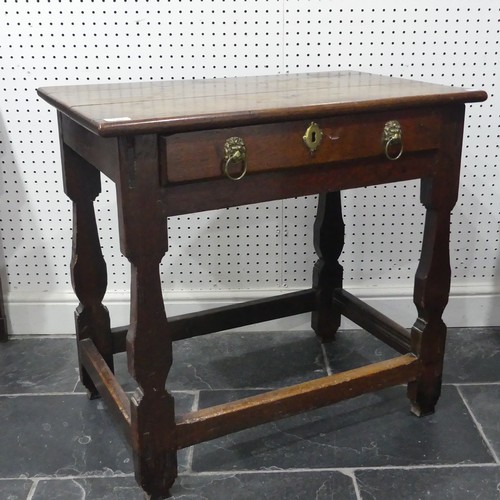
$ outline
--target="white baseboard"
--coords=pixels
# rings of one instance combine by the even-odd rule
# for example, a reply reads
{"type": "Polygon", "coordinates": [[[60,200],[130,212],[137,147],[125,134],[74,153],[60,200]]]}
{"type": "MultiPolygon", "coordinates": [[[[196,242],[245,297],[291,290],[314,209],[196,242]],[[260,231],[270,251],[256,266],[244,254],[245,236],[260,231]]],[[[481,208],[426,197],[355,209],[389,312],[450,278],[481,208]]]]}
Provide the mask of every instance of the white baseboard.
{"type": "MultiPolygon", "coordinates": [[[[32,292],[13,291],[5,297],[6,314],[10,335],[49,335],[70,334],[74,332],[74,312],[77,302],[73,292],[37,294],[32,292]]],[[[477,287],[458,286],[452,288],[449,303],[444,316],[445,321],[449,327],[500,326],[500,291],[489,286],[477,287]]],[[[273,296],[284,292],[284,290],[274,291],[219,291],[199,293],[184,292],[169,293],[166,299],[166,308],[169,315],[182,314],[232,304],[243,301],[273,296]]],[[[376,308],[404,327],[410,327],[416,318],[416,311],[412,301],[412,289],[395,287],[385,288],[348,288],[352,293],[376,308]]],[[[310,314],[304,314],[249,326],[240,330],[255,331],[263,330],[270,331],[303,330],[310,328],[310,314]]],[[[105,304],[110,311],[113,326],[122,326],[129,323],[129,310],[128,293],[107,293],[105,304]]],[[[348,329],[358,328],[352,322],[344,320],[341,328],[348,329]]]]}

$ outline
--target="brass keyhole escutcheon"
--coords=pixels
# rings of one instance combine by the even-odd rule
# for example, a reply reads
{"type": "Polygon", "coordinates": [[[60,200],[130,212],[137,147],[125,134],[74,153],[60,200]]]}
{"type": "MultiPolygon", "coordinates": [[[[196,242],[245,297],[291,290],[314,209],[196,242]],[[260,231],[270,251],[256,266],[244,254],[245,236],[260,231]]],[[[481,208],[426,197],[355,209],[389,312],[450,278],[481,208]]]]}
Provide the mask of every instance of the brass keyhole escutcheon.
{"type": "Polygon", "coordinates": [[[313,154],[319,146],[321,142],[323,137],[323,133],[321,129],[317,123],[311,122],[304,135],[303,140],[306,145],[309,149],[311,154],[313,154]]]}

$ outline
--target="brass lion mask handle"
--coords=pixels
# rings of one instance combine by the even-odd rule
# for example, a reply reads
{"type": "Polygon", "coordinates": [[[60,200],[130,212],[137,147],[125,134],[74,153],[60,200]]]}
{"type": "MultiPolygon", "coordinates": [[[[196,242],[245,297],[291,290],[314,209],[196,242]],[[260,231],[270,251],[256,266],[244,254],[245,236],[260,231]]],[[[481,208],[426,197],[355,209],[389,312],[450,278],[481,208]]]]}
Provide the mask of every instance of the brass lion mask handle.
{"type": "Polygon", "coordinates": [[[387,159],[394,161],[400,158],[403,153],[403,148],[402,131],[400,123],[396,120],[392,120],[387,122],[384,127],[382,138],[382,142],[384,145],[384,152],[387,159]]]}
{"type": "Polygon", "coordinates": [[[230,137],[225,141],[224,148],[224,162],[223,171],[225,176],[231,180],[237,181],[243,178],[247,172],[247,168],[246,147],[243,140],[239,137],[230,137]],[[241,163],[241,169],[239,174],[235,176],[230,173],[230,167],[241,163]]]}

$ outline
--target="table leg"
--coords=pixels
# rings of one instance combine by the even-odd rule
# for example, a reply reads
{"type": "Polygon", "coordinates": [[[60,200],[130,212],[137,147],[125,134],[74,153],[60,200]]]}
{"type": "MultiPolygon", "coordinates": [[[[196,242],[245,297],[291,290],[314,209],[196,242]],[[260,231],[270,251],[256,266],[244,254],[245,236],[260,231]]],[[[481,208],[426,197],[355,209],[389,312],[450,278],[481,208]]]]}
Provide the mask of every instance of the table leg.
{"type": "Polygon", "coordinates": [[[415,280],[414,299],[418,312],[418,318],[412,329],[412,350],[420,357],[422,364],[422,370],[421,375],[417,381],[409,384],[408,392],[412,405],[412,412],[419,416],[432,413],[440,395],[441,389],[441,378],[447,328],[441,317],[448,300],[451,274],[448,249],[449,243],[449,233],[450,213],[448,209],[438,209],[428,206],[426,216],[422,253],[415,280]]]}
{"type": "Polygon", "coordinates": [[[159,265],[168,247],[167,234],[167,219],[163,211],[158,182],[158,159],[155,152],[157,147],[156,136],[139,136],[120,139],[120,178],[117,188],[121,245],[122,251],[132,264],[131,300],[131,322],[127,337],[127,347],[129,371],[139,385],[131,399],[132,439],[136,479],[150,497],[155,499],[166,498],[177,474],[177,451],[174,404],[174,399],[165,389],[166,380],[172,363],[172,343],[163,301],[159,265]]]}
{"type": "Polygon", "coordinates": [[[421,255],[415,278],[414,300],[418,313],[418,318],[412,329],[412,350],[419,358],[421,362],[420,376],[408,385],[408,393],[414,414],[421,416],[433,413],[441,392],[442,373],[447,329],[441,317],[448,301],[451,277],[449,250],[450,216],[458,196],[461,147],[464,106],[451,110],[443,127],[443,141],[436,176],[421,180],[421,200],[426,208],[426,215],[421,255]]]}
{"type": "Polygon", "coordinates": [[[316,293],[316,308],[312,314],[312,328],[324,343],[334,339],[335,334],[340,325],[341,313],[333,307],[333,293],[336,288],[342,288],[343,278],[343,269],[338,261],[344,245],[344,225],[342,214],[341,193],[339,191],[319,195],[316,221],[314,227],[314,244],[316,252],[319,258],[314,267],[313,276],[313,288],[316,293]]]}
{"type": "MultiPolygon", "coordinates": [[[[113,350],[108,309],[101,303],[107,288],[107,269],[101,250],[93,203],[101,189],[100,172],[69,148],[63,144],[62,151],[64,182],[65,192],[73,202],[73,243],[71,269],[73,288],[80,302],[75,313],[76,331],[78,340],[90,338],[109,366],[113,371],[113,350]]],[[[86,388],[91,399],[99,396],[94,384],[84,368],[80,362],[80,375],[81,381],[86,388]]]]}

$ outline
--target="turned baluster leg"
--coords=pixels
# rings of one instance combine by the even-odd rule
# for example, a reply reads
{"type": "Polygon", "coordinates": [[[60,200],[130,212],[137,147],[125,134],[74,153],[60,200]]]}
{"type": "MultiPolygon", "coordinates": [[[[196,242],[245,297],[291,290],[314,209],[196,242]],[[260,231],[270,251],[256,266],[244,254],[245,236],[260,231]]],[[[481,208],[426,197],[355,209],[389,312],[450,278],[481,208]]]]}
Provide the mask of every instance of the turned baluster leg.
{"type": "MultiPolygon", "coordinates": [[[[73,288],[80,302],[75,313],[76,332],[78,341],[90,337],[109,366],[113,371],[113,350],[109,314],[107,308],[101,304],[107,288],[107,274],[106,265],[101,250],[93,203],[101,189],[100,172],[64,144],[62,150],[64,185],[65,191],[73,203],[73,240],[71,270],[73,288]]],[[[80,375],[81,381],[86,388],[91,399],[99,395],[84,367],[80,364],[80,375]]]]}
{"type": "Polygon", "coordinates": [[[451,275],[449,251],[450,213],[457,200],[459,184],[460,158],[463,122],[463,106],[450,110],[443,131],[442,145],[437,164],[437,171],[433,178],[422,179],[421,188],[421,200],[426,208],[426,215],[421,256],[415,279],[414,300],[418,313],[418,318],[412,329],[412,351],[421,359],[421,372],[417,380],[408,384],[408,393],[412,406],[412,412],[419,416],[432,413],[440,396],[445,345],[447,329],[442,319],[442,315],[448,301],[451,275]]]}
{"type": "Polygon", "coordinates": [[[342,288],[343,278],[343,269],[338,261],[344,245],[344,225],[342,216],[341,193],[339,191],[319,195],[317,215],[314,227],[314,246],[319,259],[315,264],[313,274],[313,288],[316,293],[316,308],[312,314],[312,328],[324,343],[334,339],[335,334],[340,325],[341,313],[333,307],[333,293],[336,288],[342,288]]]}
{"type": "Polygon", "coordinates": [[[408,392],[412,405],[412,412],[420,416],[433,412],[441,391],[441,377],[447,327],[441,317],[447,302],[450,283],[450,271],[448,253],[449,225],[449,212],[445,210],[435,210],[429,207],[426,215],[425,230],[423,244],[424,250],[416,276],[415,284],[414,299],[418,312],[418,318],[412,329],[412,349],[420,358],[422,362],[422,371],[417,381],[409,384],[408,392]]]}
{"type": "Polygon", "coordinates": [[[162,294],[159,265],[167,249],[167,219],[163,211],[160,193],[156,136],[139,136],[132,138],[120,138],[120,179],[117,187],[120,231],[122,251],[132,264],[131,300],[131,322],[127,337],[127,347],[129,371],[139,385],[131,399],[132,437],[136,479],[149,496],[154,499],[167,498],[177,473],[174,402],[173,398],[165,389],[166,379],[172,363],[172,342],[169,332],[162,294]]]}

